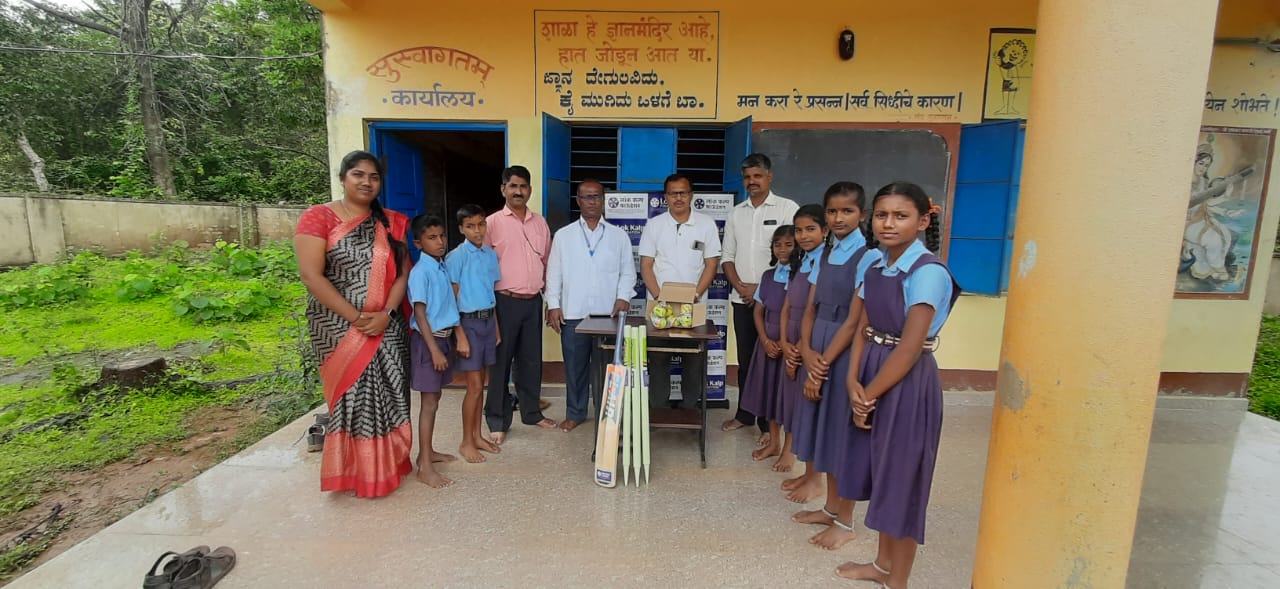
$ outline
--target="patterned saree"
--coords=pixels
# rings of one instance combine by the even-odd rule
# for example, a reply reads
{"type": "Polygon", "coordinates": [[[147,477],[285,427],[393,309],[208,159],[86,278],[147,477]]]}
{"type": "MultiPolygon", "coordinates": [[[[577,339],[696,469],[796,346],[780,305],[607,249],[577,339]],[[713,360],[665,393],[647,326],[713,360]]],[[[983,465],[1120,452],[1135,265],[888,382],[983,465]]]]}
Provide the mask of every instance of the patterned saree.
{"type": "MultiPolygon", "coordinates": [[[[320,373],[331,420],[324,444],[321,477],[321,491],[354,491],[359,498],[385,496],[399,487],[401,477],[413,470],[409,455],[413,440],[408,391],[408,351],[407,328],[401,319],[393,317],[382,336],[367,336],[312,297],[308,297],[307,314],[310,337],[320,362],[320,373]]],[[[340,293],[363,312],[383,311],[398,270],[386,237],[387,229],[369,215],[345,222],[332,218],[327,234],[325,276],[340,293]]],[[[394,235],[404,235],[408,219],[401,215],[388,213],[394,235]]]]}

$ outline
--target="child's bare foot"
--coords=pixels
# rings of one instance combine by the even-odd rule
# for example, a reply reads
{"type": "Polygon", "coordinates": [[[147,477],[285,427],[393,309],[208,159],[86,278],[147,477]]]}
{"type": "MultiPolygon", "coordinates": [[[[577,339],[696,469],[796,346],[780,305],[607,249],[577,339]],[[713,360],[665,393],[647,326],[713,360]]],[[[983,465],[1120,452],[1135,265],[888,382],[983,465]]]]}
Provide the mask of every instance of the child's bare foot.
{"type": "Polygon", "coordinates": [[[430,467],[424,469],[420,467],[416,475],[417,480],[433,488],[443,488],[453,484],[452,480],[443,476],[430,467]]]}
{"type": "Polygon", "coordinates": [[[477,463],[484,462],[486,459],[476,446],[471,444],[464,444],[459,447],[459,452],[466,461],[470,463],[477,463]]]}
{"type": "Polygon", "coordinates": [[[781,449],[776,445],[769,444],[754,451],[753,450],[752,457],[754,461],[761,461],[774,456],[779,456],[781,453],[781,449]]]}
{"type": "Polygon", "coordinates": [[[452,462],[457,460],[456,456],[450,454],[432,451],[431,454],[431,463],[441,463],[452,462]]]}
{"type": "Polygon", "coordinates": [[[481,435],[477,437],[473,440],[473,445],[478,449],[482,451],[494,454],[500,453],[501,449],[497,444],[481,435]]]}
{"type": "Polygon", "coordinates": [[[794,522],[808,524],[817,524],[830,526],[835,519],[834,515],[824,507],[824,508],[816,510],[804,510],[793,514],[792,519],[794,522]]]}
{"type": "Polygon", "coordinates": [[[779,456],[778,460],[771,467],[774,472],[790,472],[794,465],[796,458],[793,452],[785,452],[779,456]]]}
{"type": "Polygon", "coordinates": [[[794,489],[786,498],[789,500],[796,503],[806,503],[822,496],[825,492],[824,486],[817,477],[813,477],[808,480],[803,482],[794,489]]]}
{"type": "Polygon", "coordinates": [[[843,546],[857,537],[851,526],[847,527],[843,524],[837,521],[833,521],[830,527],[810,538],[809,542],[827,550],[835,550],[843,546]]]}
{"type": "Polygon", "coordinates": [[[491,437],[489,441],[499,446],[503,444],[506,438],[506,432],[492,432],[491,437]]]}
{"type": "Polygon", "coordinates": [[[878,566],[875,562],[862,564],[849,561],[838,566],[835,571],[835,574],[840,577],[853,580],[867,580],[876,582],[884,585],[889,580],[889,571],[878,566]]]}
{"type": "Polygon", "coordinates": [[[757,448],[764,448],[772,444],[772,435],[768,432],[763,432],[757,440],[757,448]]]}
{"type": "Polygon", "coordinates": [[[781,485],[782,490],[787,491],[791,491],[793,490],[805,482],[809,474],[805,472],[805,474],[790,478],[784,480],[781,485]]]}

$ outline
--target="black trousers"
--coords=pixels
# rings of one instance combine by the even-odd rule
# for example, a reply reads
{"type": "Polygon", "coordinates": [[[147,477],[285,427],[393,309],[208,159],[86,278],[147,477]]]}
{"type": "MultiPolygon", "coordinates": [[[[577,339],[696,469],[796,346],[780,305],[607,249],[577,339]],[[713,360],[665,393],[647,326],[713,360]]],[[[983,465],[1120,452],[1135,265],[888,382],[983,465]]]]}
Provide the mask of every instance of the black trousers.
{"type": "Polygon", "coordinates": [[[486,422],[491,432],[507,432],[512,424],[515,403],[517,397],[522,423],[530,425],[536,424],[544,418],[539,407],[542,371],[542,323],[543,304],[541,296],[525,300],[496,293],[496,305],[501,342],[497,347],[495,364],[490,368],[489,381],[484,408],[486,422]],[[508,393],[508,384],[514,374],[515,398],[508,393]]]}
{"type": "Polygon", "coordinates": [[[759,340],[754,321],[754,307],[739,303],[733,303],[733,320],[737,350],[738,369],[737,374],[739,401],[735,419],[745,425],[757,424],[761,432],[767,432],[769,428],[768,420],[762,417],[758,417],[740,407],[742,388],[747,381],[752,356],[759,340]]]}

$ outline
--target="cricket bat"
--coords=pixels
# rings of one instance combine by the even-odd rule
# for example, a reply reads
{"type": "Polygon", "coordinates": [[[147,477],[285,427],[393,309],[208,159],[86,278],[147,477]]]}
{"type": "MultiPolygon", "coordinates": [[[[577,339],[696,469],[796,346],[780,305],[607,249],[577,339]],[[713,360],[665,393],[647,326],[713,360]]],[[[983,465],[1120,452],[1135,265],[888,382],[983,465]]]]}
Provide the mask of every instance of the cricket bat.
{"type": "Polygon", "coordinates": [[[633,434],[638,435],[633,424],[632,415],[634,411],[633,403],[634,381],[632,367],[635,350],[633,335],[634,328],[627,325],[624,329],[624,365],[627,371],[626,386],[627,392],[624,398],[621,422],[622,428],[622,470],[624,486],[629,485],[629,479],[631,472],[632,454],[631,450],[633,434]]]}
{"type": "Polygon", "coordinates": [[[640,414],[641,418],[640,432],[641,436],[641,455],[644,473],[645,484],[649,484],[650,458],[650,426],[649,377],[647,367],[647,329],[642,325],[639,349],[640,367],[640,375],[639,379],[640,389],[639,395],[641,406],[640,414]]]}
{"type": "Polygon", "coordinates": [[[631,424],[634,431],[633,442],[629,449],[633,455],[631,461],[633,470],[632,475],[639,487],[640,482],[642,429],[641,424],[641,407],[644,402],[640,394],[641,385],[640,380],[641,358],[640,352],[645,335],[642,326],[632,328],[631,341],[631,355],[630,372],[632,385],[630,389],[631,424]]]}
{"type": "Polygon", "coordinates": [[[617,335],[615,339],[615,351],[613,362],[606,368],[605,385],[601,402],[597,443],[596,448],[595,480],[597,484],[610,488],[616,486],[618,459],[619,430],[626,388],[626,368],[622,365],[623,344],[623,329],[625,325],[625,314],[619,314],[619,323],[617,335]]]}

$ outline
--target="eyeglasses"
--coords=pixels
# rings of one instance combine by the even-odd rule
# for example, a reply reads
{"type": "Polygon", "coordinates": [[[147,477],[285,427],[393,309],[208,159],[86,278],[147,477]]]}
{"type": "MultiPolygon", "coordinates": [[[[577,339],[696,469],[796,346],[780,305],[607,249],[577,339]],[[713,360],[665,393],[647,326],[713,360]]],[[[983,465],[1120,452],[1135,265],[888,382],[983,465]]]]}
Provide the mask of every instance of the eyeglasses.
{"type": "Polygon", "coordinates": [[[576,195],[577,200],[582,201],[595,202],[602,201],[603,197],[600,195],[576,195]]]}
{"type": "Polygon", "coordinates": [[[692,196],[692,192],[686,191],[670,191],[665,193],[666,197],[685,198],[692,196]]]}

